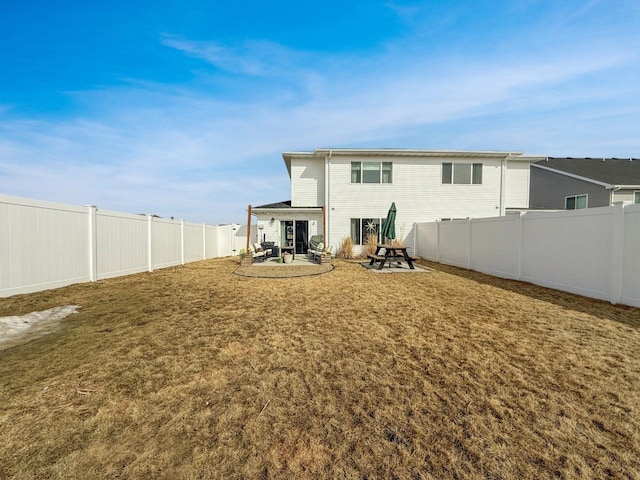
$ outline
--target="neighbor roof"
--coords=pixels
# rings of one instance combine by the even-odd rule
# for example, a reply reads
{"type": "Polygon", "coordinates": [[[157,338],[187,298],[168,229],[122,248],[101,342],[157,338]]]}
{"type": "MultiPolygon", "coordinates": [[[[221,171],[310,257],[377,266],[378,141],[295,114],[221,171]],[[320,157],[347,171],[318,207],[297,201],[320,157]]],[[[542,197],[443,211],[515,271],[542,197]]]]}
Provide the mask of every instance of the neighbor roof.
{"type": "Polygon", "coordinates": [[[625,159],[617,158],[596,158],[548,157],[547,159],[537,162],[532,165],[584,178],[593,180],[613,186],[636,186],[640,185],[640,159],[630,158],[625,159]]]}

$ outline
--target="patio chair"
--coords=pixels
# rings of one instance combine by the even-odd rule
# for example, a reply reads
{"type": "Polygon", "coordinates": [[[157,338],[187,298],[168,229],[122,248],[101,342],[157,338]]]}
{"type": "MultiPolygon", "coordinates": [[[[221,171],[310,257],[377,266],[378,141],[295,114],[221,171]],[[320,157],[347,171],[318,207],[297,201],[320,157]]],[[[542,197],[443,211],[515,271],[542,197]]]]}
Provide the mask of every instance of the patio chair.
{"type": "Polygon", "coordinates": [[[324,244],[325,243],[322,242],[318,243],[315,249],[309,249],[307,253],[315,260],[316,259],[322,255],[324,248],[324,244]]]}
{"type": "Polygon", "coordinates": [[[265,261],[271,255],[272,251],[270,248],[265,250],[257,243],[251,244],[249,250],[252,257],[254,261],[260,260],[261,261],[265,261]]]}
{"type": "Polygon", "coordinates": [[[318,247],[317,249],[319,243],[323,242],[323,235],[312,235],[310,238],[309,243],[308,250],[318,250],[318,247]]]}

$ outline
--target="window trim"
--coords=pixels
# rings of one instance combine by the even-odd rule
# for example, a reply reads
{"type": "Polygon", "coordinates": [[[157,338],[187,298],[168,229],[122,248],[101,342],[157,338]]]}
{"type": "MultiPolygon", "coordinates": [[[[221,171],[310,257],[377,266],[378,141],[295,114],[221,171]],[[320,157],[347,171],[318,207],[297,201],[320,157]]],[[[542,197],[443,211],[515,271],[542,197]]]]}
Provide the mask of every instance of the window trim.
{"type": "Polygon", "coordinates": [[[393,184],[393,162],[379,161],[352,161],[350,164],[350,184],[393,184]],[[378,182],[364,182],[365,173],[364,164],[378,164],[378,182]],[[355,182],[353,181],[354,175],[354,165],[359,165],[357,172],[359,172],[359,181],[355,182]],[[389,181],[384,181],[386,170],[388,173],[389,181]],[[383,167],[388,164],[388,171],[383,167]]]}
{"type": "Polygon", "coordinates": [[[380,237],[382,228],[382,224],[385,218],[381,217],[369,216],[371,217],[353,217],[349,219],[349,228],[350,232],[349,235],[356,246],[361,246],[366,244],[362,243],[365,239],[365,229],[363,224],[363,220],[377,220],[378,232],[378,242],[380,242],[380,237]],[[360,243],[357,243],[355,238],[351,237],[351,232],[352,224],[353,220],[359,220],[359,225],[360,243]]]}
{"type": "Polygon", "coordinates": [[[584,209],[588,208],[588,194],[584,193],[586,194],[577,194],[573,195],[565,196],[565,210],[580,210],[584,208],[578,208],[575,206],[571,209],[567,207],[567,201],[571,198],[575,199],[574,200],[574,205],[578,205],[577,204],[578,197],[585,197],[585,205],[584,209]]]}
{"type": "Polygon", "coordinates": [[[441,162],[441,185],[483,185],[483,176],[484,164],[481,162],[441,162]],[[470,170],[469,175],[470,183],[465,183],[455,182],[456,175],[455,171],[456,169],[456,165],[468,165],[470,170]],[[479,182],[474,182],[475,177],[474,172],[477,172],[476,167],[479,166],[479,182]],[[445,178],[445,165],[449,166],[448,178],[445,178]]]}

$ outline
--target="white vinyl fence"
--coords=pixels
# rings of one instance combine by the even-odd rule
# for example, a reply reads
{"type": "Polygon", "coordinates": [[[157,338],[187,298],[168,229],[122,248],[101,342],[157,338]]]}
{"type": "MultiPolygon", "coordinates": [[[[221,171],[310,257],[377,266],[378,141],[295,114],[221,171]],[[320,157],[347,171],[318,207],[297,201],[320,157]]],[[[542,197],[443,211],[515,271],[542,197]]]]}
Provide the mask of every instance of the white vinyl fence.
{"type": "Polygon", "coordinates": [[[71,284],[92,281],[162,268],[207,259],[235,255],[246,245],[246,228],[238,225],[207,225],[164,219],[149,215],[138,215],[102,210],[92,206],[80,207],[0,195],[0,297],[49,289],[71,284]]]}
{"type": "Polygon", "coordinates": [[[640,205],[619,206],[555,212],[528,212],[521,215],[440,222],[420,223],[415,224],[416,254],[430,260],[474,270],[501,277],[515,279],[616,303],[640,307],[640,205]]]}

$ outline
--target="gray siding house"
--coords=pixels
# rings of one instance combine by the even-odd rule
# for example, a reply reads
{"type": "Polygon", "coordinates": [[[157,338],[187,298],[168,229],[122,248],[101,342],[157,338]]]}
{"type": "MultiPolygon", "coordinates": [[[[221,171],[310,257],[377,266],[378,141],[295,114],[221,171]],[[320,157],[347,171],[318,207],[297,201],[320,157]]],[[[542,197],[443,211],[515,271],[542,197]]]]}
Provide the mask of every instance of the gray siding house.
{"type": "Polygon", "coordinates": [[[598,158],[567,158],[547,157],[549,158],[531,164],[530,181],[530,209],[573,209],[610,206],[616,204],[640,203],[640,159],[598,158]]]}

